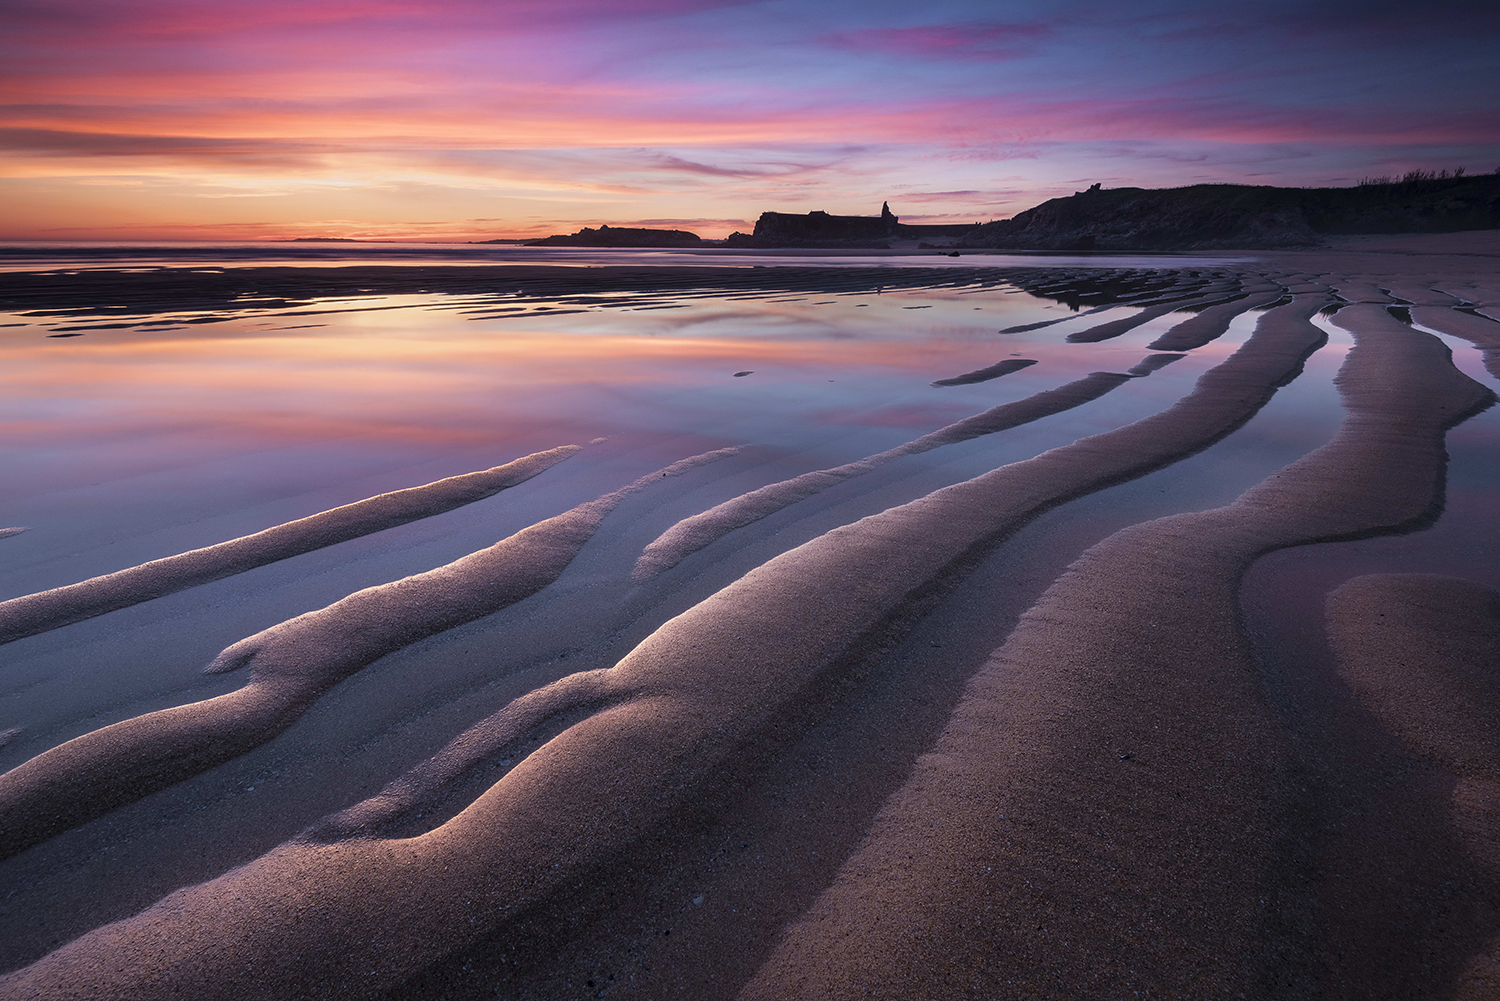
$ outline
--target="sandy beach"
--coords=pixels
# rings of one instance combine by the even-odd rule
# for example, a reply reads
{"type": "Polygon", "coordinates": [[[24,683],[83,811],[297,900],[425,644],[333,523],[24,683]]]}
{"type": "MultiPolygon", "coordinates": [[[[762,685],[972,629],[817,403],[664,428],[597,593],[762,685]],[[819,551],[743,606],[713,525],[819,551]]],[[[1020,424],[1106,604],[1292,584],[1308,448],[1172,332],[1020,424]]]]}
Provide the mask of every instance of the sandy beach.
{"type": "Polygon", "coordinates": [[[725,998],[1221,998],[1476,999],[1500,996],[1500,432],[1500,232],[1335,238],[1324,249],[1130,259],[1060,257],[665,263],[74,268],[0,273],[3,344],[30,417],[15,461],[38,485],[0,518],[0,810],[0,998],[725,998]],[[117,413],[71,403],[107,387],[117,413]]]}

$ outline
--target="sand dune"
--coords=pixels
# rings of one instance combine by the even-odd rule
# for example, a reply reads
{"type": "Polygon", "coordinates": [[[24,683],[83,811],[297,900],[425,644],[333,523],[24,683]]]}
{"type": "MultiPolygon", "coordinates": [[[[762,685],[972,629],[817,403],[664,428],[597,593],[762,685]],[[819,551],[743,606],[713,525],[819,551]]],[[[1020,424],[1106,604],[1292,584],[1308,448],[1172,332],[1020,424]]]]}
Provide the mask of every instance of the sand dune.
{"type": "MultiPolygon", "coordinates": [[[[796,704],[851,670],[930,593],[1016,526],[1061,501],[1151,470],[1208,446],[1251,417],[1324,338],[1307,320],[1326,300],[1308,297],[1263,316],[1253,337],[1231,358],[1203,375],[1192,393],[1160,414],[999,469],[832,531],[772,560],[662,626],[611,669],[571,678],[519,700],[494,727],[503,739],[575,704],[608,706],[574,724],[523,760],[458,815],[423,835],[385,838],[339,824],[340,840],[297,839],[216,880],[176,892],[136,917],[97,929],[0,982],[0,997],[59,996],[74,990],[98,997],[241,995],[278,998],[312,989],[349,997],[391,984],[525,912],[529,906],[615,862],[646,832],[669,823],[675,811],[723,762],[797,718],[796,704]],[[254,962],[255,983],[244,984],[242,970],[254,962]]],[[[496,750],[483,725],[445,750],[440,782],[496,750]]],[[[398,807],[433,794],[418,775],[391,795],[398,807]]],[[[386,823],[391,811],[375,803],[350,815],[386,823]]]]}
{"type": "Polygon", "coordinates": [[[250,668],[251,681],[233,693],[140,716],[85,734],[39,755],[0,776],[0,857],[18,852],[43,839],[249,751],[286,729],[330,688],[391,651],[498,610],[539,591],[560,575],[610,511],[628,496],[661,480],[734,453],[726,449],[688,458],[438,569],[362,590],[330,605],[265,630],[228,647],[205,670],[214,674],[250,668]]]}
{"type": "Polygon", "coordinates": [[[999,996],[1077,998],[1138,994],[1161,997],[1279,996],[1284,954],[1295,947],[1275,919],[1284,873],[1274,852],[1291,780],[1277,716],[1267,705],[1237,613],[1238,579],[1255,558],[1271,549],[1400,528],[1429,516],[1440,499],[1444,430],[1494,398],[1451,367],[1441,343],[1398,324],[1377,307],[1353,306],[1336,315],[1357,339],[1337,383],[1351,413],[1334,441],[1274,475],[1223,509],[1173,516],[1124,530],[1083,555],[1028,614],[973,682],[941,739],[878,817],[866,841],[742,993],[741,998],[999,996]]]}
{"type": "Polygon", "coordinates": [[[455,509],[490,496],[533,477],[580,450],[572,445],[537,453],[489,469],[447,478],[417,487],[386,493],[232,540],[153,561],[74,584],[0,602],[0,643],[10,642],[314,550],[455,509]]]}

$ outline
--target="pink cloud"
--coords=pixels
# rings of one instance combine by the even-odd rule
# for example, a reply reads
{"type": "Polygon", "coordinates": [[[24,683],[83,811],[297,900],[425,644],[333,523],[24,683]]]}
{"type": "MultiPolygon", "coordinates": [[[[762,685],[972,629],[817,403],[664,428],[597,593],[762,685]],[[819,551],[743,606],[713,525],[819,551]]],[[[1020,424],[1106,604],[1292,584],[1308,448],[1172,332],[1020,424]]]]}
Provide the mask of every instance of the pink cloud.
{"type": "MultiPolygon", "coordinates": [[[[981,0],[945,23],[900,27],[889,9],[833,0],[799,18],[771,16],[763,5],[723,0],[9,0],[0,51],[0,179],[77,179],[64,208],[76,219],[103,218],[106,187],[116,179],[121,222],[144,218],[146,199],[124,197],[124,182],[154,185],[184,221],[208,224],[207,198],[302,191],[299,213],[338,197],[351,219],[378,203],[386,219],[406,218],[403,199],[444,197],[455,218],[515,211],[506,233],[532,225],[528,204],[551,198],[534,223],[546,231],[640,216],[725,223],[732,215],[778,205],[834,208],[911,188],[910,209],[938,213],[1015,211],[1063,187],[1057,175],[1103,162],[1126,184],[1209,174],[1243,180],[1237,169],[1302,170],[1294,160],[1364,147],[1391,148],[1494,147],[1500,112],[1481,90],[1422,82],[1481,76],[1458,57],[1440,66],[1377,58],[1394,0],[1376,0],[1380,18],[1337,38],[1340,48],[1308,44],[1354,0],[1330,0],[1335,12],[1256,11],[1241,33],[1236,10],[1072,6],[1066,29],[1045,4],[1011,6],[1004,22],[981,0]],[[1045,46],[1054,59],[1015,62],[1045,46]],[[480,208],[478,197],[514,199],[480,208]]],[[[0,210],[8,221],[37,214],[14,203],[0,210]]]]}

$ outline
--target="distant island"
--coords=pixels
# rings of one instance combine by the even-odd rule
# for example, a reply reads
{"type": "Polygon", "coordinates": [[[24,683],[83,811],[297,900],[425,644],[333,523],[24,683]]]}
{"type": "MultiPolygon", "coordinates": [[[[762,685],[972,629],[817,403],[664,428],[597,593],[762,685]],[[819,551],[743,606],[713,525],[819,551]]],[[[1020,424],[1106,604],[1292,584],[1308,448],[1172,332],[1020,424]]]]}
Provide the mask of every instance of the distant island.
{"type": "Polygon", "coordinates": [[[723,247],[741,249],[891,249],[894,242],[918,241],[916,249],[1105,252],[1296,248],[1315,246],[1331,235],[1451,232],[1500,228],[1500,173],[1468,176],[1461,170],[1454,173],[1414,171],[1399,178],[1373,178],[1343,189],[1210,184],[1164,189],[1125,187],[1105,190],[1099,183],[1071,196],[1051,199],[1008,219],[970,224],[905,224],[884,203],[878,216],[851,216],[815,211],[804,214],[762,212],[751,234],[736,232],[721,241],[704,240],[690,231],[604,226],[527,242],[527,246],[646,248],[723,247]]]}
{"type": "Polygon", "coordinates": [[[598,229],[585,228],[571,235],[555,235],[525,243],[526,246],[624,247],[645,248],[671,248],[694,247],[703,245],[704,241],[696,234],[680,230],[662,230],[645,228],[612,227],[602,224],[598,229]]]}

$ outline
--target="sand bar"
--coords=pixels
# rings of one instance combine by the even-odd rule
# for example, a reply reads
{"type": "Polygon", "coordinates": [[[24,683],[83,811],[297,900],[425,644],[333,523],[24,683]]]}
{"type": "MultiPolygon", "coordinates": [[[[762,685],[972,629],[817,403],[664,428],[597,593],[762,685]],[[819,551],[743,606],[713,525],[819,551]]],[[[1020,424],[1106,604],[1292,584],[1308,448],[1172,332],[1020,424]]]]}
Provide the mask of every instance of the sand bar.
{"type": "Polygon", "coordinates": [[[498,610],[531,595],[557,579],[610,511],[627,497],[653,484],[733,453],[726,449],[686,459],[435,570],[361,590],[331,605],[271,627],[226,648],[205,670],[214,674],[249,668],[250,682],[230,694],[137,717],[85,734],[39,755],[0,776],[0,857],[18,852],[47,837],[247,752],[284,731],[330,688],[391,651],[498,610]]]}
{"type": "Polygon", "coordinates": [[[579,451],[580,446],[570,445],[532,454],[499,466],[369,498],[211,546],[200,548],[80,582],[0,602],[0,643],[6,643],[332,545],[445,512],[481,500],[523,482],[579,451]]]}
{"type": "MultiPolygon", "coordinates": [[[[93,931],[0,982],[0,997],[84,990],[99,998],[151,994],[212,995],[244,987],[240,971],[253,960],[258,974],[250,996],[281,997],[313,987],[344,997],[395,984],[440,957],[517,917],[538,901],[627,858],[630,846],[671,819],[687,798],[731,757],[795,724],[799,704],[854,669],[935,590],[1017,525],[1063,500],[1141,474],[1205,448],[1248,420],[1324,338],[1307,320],[1327,300],[1314,295],[1263,315],[1253,337],[1235,355],[1201,377],[1192,394],[1160,414],[991,472],[825,534],[768,562],[659,628],[613,668],[565,680],[521,699],[508,713],[529,726],[572,705],[608,705],[545,743],[449,821],[421,835],[387,838],[342,828],[339,840],[296,839],[215,880],[176,892],[139,915],[93,931]]],[[[441,782],[498,750],[479,736],[463,735],[443,753],[460,761],[435,771],[441,782]]],[[[442,792],[416,778],[393,797],[404,809],[442,792]]],[[[380,824],[391,812],[376,805],[369,813],[380,824]]]]}
{"type": "Polygon", "coordinates": [[[974,681],[939,742],[882,810],[865,842],[740,996],[746,999],[960,996],[1102,997],[1131,991],[1161,997],[1275,996],[1286,955],[1297,948],[1276,919],[1285,873],[1273,851],[1290,783],[1284,736],[1264,698],[1237,611],[1238,580],[1255,557],[1278,547],[1397,529],[1428,517],[1439,500],[1445,429],[1494,400],[1492,394],[1453,369],[1440,342],[1402,326],[1377,307],[1356,306],[1337,315],[1357,339],[1337,382],[1351,414],[1334,440],[1218,510],[1177,515],[1124,530],[1083,555],[1027,615],[974,681]]]}
{"type": "MultiPolygon", "coordinates": [[[[1491,320],[1452,305],[1494,302],[1491,259],[1373,248],[1374,237],[1349,250],[1266,254],[1239,277],[1246,286],[1271,278],[1310,293],[1363,281],[1371,306],[1344,307],[1337,322],[1363,329],[1340,386],[1357,406],[1318,465],[1292,460],[1328,440],[1337,414],[1305,407],[1324,396],[1343,337],[1250,425],[1194,460],[1059,508],[1009,537],[995,499],[1062,482],[1045,461],[946,497],[968,507],[903,505],[734,578],[796,543],[776,541],[787,520],[766,521],[675,572],[631,587],[624,578],[644,542],[698,506],[689,484],[634,526],[611,518],[559,588],[392,658],[340,687],[274,743],[6,860],[7,997],[344,996],[487,998],[804,996],[820,983],[893,995],[926,976],[915,996],[1098,996],[1490,998],[1500,980],[1494,839],[1464,706],[1488,706],[1481,683],[1430,670],[1401,680],[1393,711],[1344,688],[1315,626],[1269,662],[1248,647],[1222,576],[1255,545],[1285,546],[1296,531],[1383,532],[1421,499],[1406,487],[1435,449],[1400,437],[1443,422],[1444,366],[1402,316],[1491,320]],[[429,724],[423,745],[392,731],[386,769],[331,804],[314,786],[367,762],[327,755],[316,727],[335,728],[395,695],[429,724]],[[400,687],[411,668],[439,675],[472,642],[508,688],[456,723],[429,693],[400,687]],[[549,614],[580,636],[627,623],[609,653],[518,670],[549,656],[549,614]],[[893,812],[910,796],[933,809],[903,831],[911,858],[871,855],[893,812]],[[925,549],[986,519],[996,533],[946,565],[925,549]],[[1412,388],[1424,415],[1390,427],[1375,396],[1412,388]],[[976,840],[1023,880],[1003,887],[971,870],[976,840]],[[1080,560],[1002,646],[1012,624],[1078,552],[1135,521],[1080,560]],[[816,621],[815,608],[853,589],[857,621],[816,621]],[[1344,707],[1285,729],[1287,688],[1315,708],[1344,707]],[[1200,484],[1222,473],[1239,485],[1268,477],[1238,503],[1200,484]],[[984,669],[937,748],[931,744],[971,672],[984,669]],[[1399,716],[1417,710],[1431,748],[1407,743],[1399,716]],[[1028,653],[998,676],[985,651],[1028,653]],[[1449,305],[1419,305],[1427,286],[1454,294],[1449,305]],[[1265,441],[1278,432],[1292,439],[1265,464],[1265,441]],[[294,771],[246,794],[285,759],[294,771]],[[970,578],[958,579],[997,539],[1005,540],[970,578]],[[982,978],[1000,973],[1020,983],[990,990],[982,978]],[[182,877],[136,875],[185,863],[182,877]],[[1444,761],[1464,753],[1466,778],[1444,761]]],[[[1485,642],[1483,588],[1434,589],[1374,586],[1349,626],[1375,657],[1450,654],[1466,630],[1485,642]]],[[[1171,422],[1142,422],[1162,456],[1211,438],[1227,397],[1267,395],[1272,373],[1248,363],[1283,336],[1315,349],[1320,331],[1273,308],[1252,340],[1171,422]]],[[[1015,268],[1005,280],[1075,310],[1187,292],[1230,273],[1214,269],[1015,268]]],[[[1297,547],[1255,565],[1251,576],[1323,559],[1336,570],[1398,546],[1435,555],[1463,519],[1492,412],[1452,433],[1456,504],[1431,535],[1297,547]]],[[[873,478],[802,507],[817,531],[908,497],[873,478]]],[[[1305,594],[1288,584],[1250,627],[1309,608],[1365,565],[1305,594]]],[[[1143,455],[1129,434],[1061,453],[1085,469],[1143,455]]],[[[1095,430],[1127,403],[1123,392],[1062,420],[1095,430]]],[[[790,281],[745,268],[743,294],[777,296],[790,281]]],[[[936,487],[955,462],[909,464],[936,487]]],[[[1499,583],[1466,554],[1458,575],[1499,583]]],[[[1170,382],[1154,378],[1135,394],[1153,400],[1170,382]]],[[[990,286],[978,268],[956,294],[990,286]]],[[[240,279],[174,275],[184,286],[240,279]]],[[[1397,528],[1421,528],[1438,510],[1431,507],[1397,528]]],[[[793,279],[809,290],[827,282],[807,270],[793,279]]],[[[1164,353],[1135,366],[1149,371],[1180,356],[1164,353]]],[[[442,267],[410,288],[443,286],[442,267]]],[[[694,297],[690,282],[659,294],[694,297]]]]}

